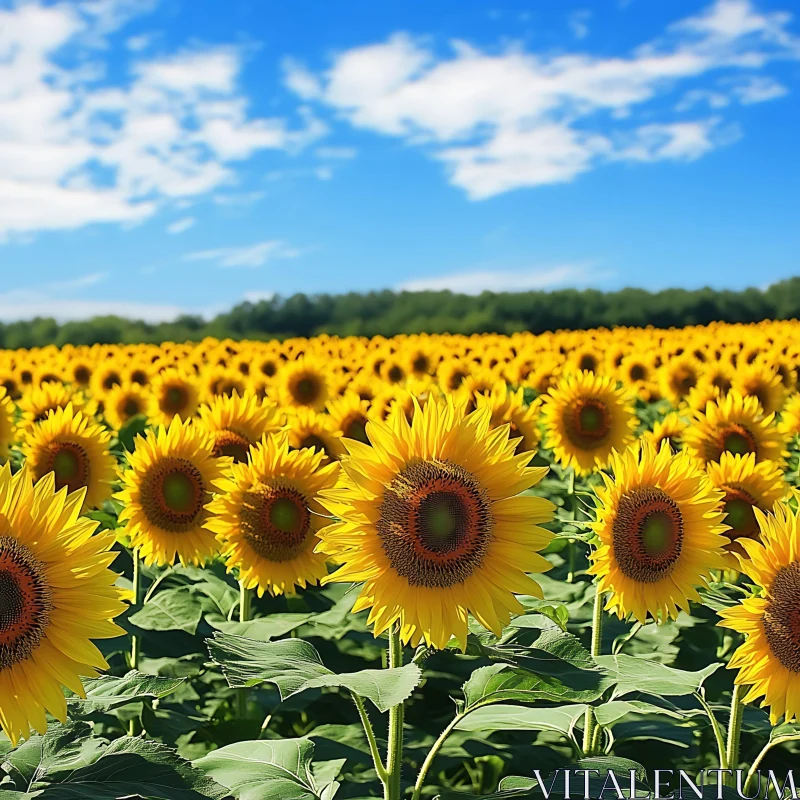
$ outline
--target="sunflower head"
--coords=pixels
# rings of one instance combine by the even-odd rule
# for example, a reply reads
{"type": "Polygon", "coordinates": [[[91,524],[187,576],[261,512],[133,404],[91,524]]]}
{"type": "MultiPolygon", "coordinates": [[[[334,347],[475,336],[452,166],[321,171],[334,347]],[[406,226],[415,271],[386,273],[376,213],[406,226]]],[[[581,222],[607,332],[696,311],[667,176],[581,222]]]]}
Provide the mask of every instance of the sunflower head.
{"type": "Polygon", "coordinates": [[[71,493],[80,489],[86,489],[82,510],[98,508],[111,496],[113,482],[116,478],[116,460],[109,450],[110,434],[92,419],[70,405],[51,411],[46,419],[33,425],[26,433],[21,449],[35,481],[53,472],[56,491],[65,488],[71,493]]]}
{"type": "Polygon", "coordinates": [[[0,387],[0,464],[5,463],[9,455],[11,443],[15,440],[14,405],[5,387],[0,387]]]}
{"type": "Polygon", "coordinates": [[[765,513],[786,495],[787,486],[782,469],[773,462],[767,461],[757,462],[753,453],[745,456],[724,452],[719,463],[709,463],[707,471],[712,484],[724,493],[723,504],[726,517],[724,521],[728,528],[724,535],[728,541],[725,546],[728,566],[739,570],[739,560],[748,556],[743,544],[743,539],[759,540],[760,530],[754,513],[758,509],[765,513]]]}
{"type": "Polygon", "coordinates": [[[760,589],[759,593],[746,598],[737,606],[720,611],[720,625],[744,634],[746,639],[729,660],[728,667],[739,670],[734,683],[751,687],[743,699],[747,703],[763,698],[760,705],[769,707],[771,722],[775,725],[782,716],[788,723],[800,718],[800,529],[797,512],[779,502],[768,515],[756,508],[755,515],[761,534],[758,541],[751,537],[741,542],[748,556],[742,560],[742,568],[760,589]]]}
{"type": "Polygon", "coordinates": [[[605,466],[613,450],[623,450],[632,442],[636,418],[629,399],[623,389],[617,389],[609,376],[598,376],[588,372],[580,372],[563,377],[544,399],[542,414],[546,435],[546,444],[553,448],[556,459],[565,467],[572,467],[577,473],[587,473],[605,466]]]}
{"type": "Polygon", "coordinates": [[[339,465],[334,462],[323,467],[324,454],[309,449],[290,450],[286,432],[266,436],[252,449],[249,464],[234,464],[228,476],[217,484],[218,494],[208,507],[211,515],[208,525],[217,535],[229,571],[238,571],[239,578],[246,588],[256,588],[260,596],[267,590],[274,595],[294,592],[310,583],[315,584],[328,573],[325,556],[314,552],[316,533],[328,520],[317,498],[320,491],[332,488],[336,482],[339,465]]]}
{"type": "Polygon", "coordinates": [[[200,423],[214,438],[214,455],[218,457],[229,457],[236,463],[246,463],[250,447],[255,444],[268,432],[276,432],[283,427],[283,417],[275,404],[258,398],[254,393],[247,391],[241,396],[235,390],[230,397],[221,395],[199,408],[200,423]]]}
{"type": "Polygon", "coordinates": [[[69,494],[64,490],[56,492],[52,472],[34,485],[26,467],[12,477],[8,464],[0,470],[0,601],[0,728],[14,744],[29,736],[32,727],[44,735],[48,725],[46,712],[64,723],[68,712],[61,684],[82,695],[81,676],[93,677],[108,666],[92,639],[113,638],[124,632],[111,621],[125,609],[118,589],[114,586],[117,576],[107,568],[114,559],[114,536],[110,532],[94,533],[98,523],[79,517],[84,490],[69,494]]]}
{"type": "Polygon", "coordinates": [[[163,425],[168,426],[172,419],[176,416],[182,419],[189,419],[197,412],[199,398],[199,392],[197,381],[181,370],[173,367],[165,369],[157,374],[150,382],[150,401],[147,413],[148,417],[153,425],[163,425]]]}
{"type": "Polygon", "coordinates": [[[598,490],[597,519],[593,526],[601,542],[592,557],[590,572],[598,576],[597,591],[609,593],[606,608],[623,617],[632,616],[644,624],[648,615],[657,620],[676,617],[680,609],[688,610],[690,600],[700,601],[696,589],[709,579],[711,569],[724,566],[722,551],[725,544],[721,492],[711,486],[705,473],[685,452],[674,454],[665,442],[657,453],[649,442],[643,439],[638,445],[611,457],[613,480],[604,474],[604,487],[598,490]]]}
{"type": "Polygon", "coordinates": [[[695,412],[693,422],[684,434],[684,444],[694,456],[704,464],[718,462],[724,452],[742,455],[754,454],[756,461],[770,460],[781,463],[784,457],[784,437],[774,423],[774,415],[764,416],[757,398],[744,396],[736,390],[731,390],[724,398],[708,403],[704,412],[695,412]]]}
{"type": "Polygon", "coordinates": [[[327,464],[340,458],[345,451],[342,442],[342,432],[336,428],[329,414],[321,414],[309,409],[301,408],[291,409],[287,414],[288,438],[290,447],[297,450],[310,449],[323,454],[323,464],[327,464]]]}
{"type": "Polygon", "coordinates": [[[120,430],[131,418],[146,414],[150,405],[150,398],[148,389],[137,384],[127,382],[115,386],[104,395],[103,413],[109,425],[116,430],[120,430]]]}
{"type": "Polygon", "coordinates": [[[277,382],[278,394],[281,405],[287,408],[307,408],[320,411],[325,407],[329,394],[329,370],[325,368],[322,362],[310,357],[303,356],[295,361],[284,365],[278,375],[277,382]]]}
{"type": "Polygon", "coordinates": [[[177,557],[182,564],[201,564],[216,552],[215,536],[207,528],[208,513],[205,507],[210,500],[214,483],[231,463],[229,459],[213,456],[214,438],[201,427],[175,417],[168,429],[148,430],[146,435],[137,438],[135,451],[128,455],[128,469],[122,471],[123,489],[116,496],[124,506],[119,516],[120,521],[127,521],[126,533],[146,564],[171,565],[177,557]]]}
{"type": "Polygon", "coordinates": [[[445,402],[429,401],[424,408],[417,408],[410,424],[403,414],[392,415],[388,423],[371,420],[366,427],[371,446],[345,439],[348,455],[342,461],[343,473],[338,488],[322,493],[323,505],[340,520],[320,531],[320,550],[342,566],[329,580],[364,582],[355,610],[371,608],[369,619],[377,636],[398,621],[402,639],[416,645],[421,639],[441,649],[454,634],[464,648],[469,614],[498,634],[510,619],[510,612],[522,610],[513,593],[541,594],[539,587],[526,573],[546,571],[551,565],[538,553],[552,538],[539,524],[551,520],[553,507],[547,499],[519,494],[539,481],[547,469],[526,467],[531,454],[515,455],[515,441],[509,441],[507,428],[490,432],[488,408],[466,415],[450,400],[445,402]]]}

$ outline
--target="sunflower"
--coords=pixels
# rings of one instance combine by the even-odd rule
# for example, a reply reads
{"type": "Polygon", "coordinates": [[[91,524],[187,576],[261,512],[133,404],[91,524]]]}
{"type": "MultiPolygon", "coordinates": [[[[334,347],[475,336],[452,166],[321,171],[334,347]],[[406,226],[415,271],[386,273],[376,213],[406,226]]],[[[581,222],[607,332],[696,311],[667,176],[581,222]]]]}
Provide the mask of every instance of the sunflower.
{"type": "Polygon", "coordinates": [[[0,469],[0,597],[0,727],[14,745],[30,735],[31,727],[43,734],[47,729],[46,712],[65,723],[67,711],[62,685],[83,696],[80,676],[97,677],[97,671],[109,667],[91,639],[114,638],[124,632],[111,621],[125,609],[114,583],[118,577],[107,568],[114,559],[112,532],[93,533],[99,524],[79,516],[84,492],[55,492],[52,473],[33,485],[26,467],[12,477],[9,464],[0,469]]]}
{"type": "Polygon", "coordinates": [[[722,620],[717,624],[745,635],[746,641],[733,653],[727,668],[738,669],[735,684],[751,687],[742,700],[748,704],[763,696],[762,707],[768,706],[772,725],[776,724],[782,716],[788,723],[800,717],[800,629],[797,622],[800,605],[800,529],[797,512],[780,503],[773,507],[773,514],[764,514],[759,508],[754,511],[760,530],[760,541],[745,539],[742,543],[748,557],[742,560],[742,568],[760,589],[759,593],[745,599],[738,605],[718,612],[722,620]]]}
{"type": "Polygon", "coordinates": [[[14,441],[15,436],[14,413],[14,405],[5,388],[0,386],[0,463],[5,463],[9,456],[11,443],[14,441]]]}
{"type": "Polygon", "coordinates": [[[366,425],[370,418],[370,405],[368,401],[362,399],[356,394],[352,392],[346,392],[343,396],[329,402],[327,409],[334,427],[342,432],[345,438],[354,439],[363,443],[370,444],[366,434],[366,425]]]}
{"type": "Polygon", "coordinates": [[[125,486],[116,496],[124,506],[118,519],[128,521],[126,532],[135,548],[146,564],[171,565],[177,557],[182,564],[201,564],[216,552],[215,535],[205,527],[209,516],[205,506],[210,501],[213,483],[218,480],[229,463],[228,459],[213,457],[214,439],[205,429],[175,417],[168,429],[148,430],[146,436],[137,436],[135,452],[128,454],[129,469],[120,473],[125,486]]]}
{"type": "Polygon", "coordinates": [[[247,461],[249,449],[259,441],[265,433],[278,431],[283,426],[283,417],[275,404],[265,400],[261,400],[253,393],[245,392],[241,397],[235,390],[230,397],[221,395],[199,408],[199,424],[211,434],[214,440],[213,452],[216,457],[229,456],[237,463],[243,463],[247,461]]]}
{"type": "Polygon", "coordinates": [[[338,459],[346,452],[342,441],[342,432],[336,429],[330,415],[318,413],[309,409],[297,408],[287,413],[287,422],[289,434],[289,446],[294,449],[311,449],[324,453],[323,465],[338,459]]]}
{"type": "Polygon", "coordinates": [[[754,453],[757,461],[771,460],[779,463],[783,461],[785,441],[782,434],[773,423],[774,415],[763,416],[757,397],[745,397],[735,390],[731,390],[725,397],[714,403],[708,403],[705,412],[695,412],[693,423],[684,433],[684,446],[704,464],[719,461],[724,451],[741,454],[754,453]]]}
{"type": "Polygon", "coordinates": [[[322,362],[312,358],[303,356],[297,360],[283,366],[276,379],[277,383],[278,397],[281,405],[287,408],[309,408],[320,412],[325,406],[328,399],[329,389],[327,371],[322,362]]]}
{"type": "Polygon", "coordinates": [[[508,423],[510,429],[509,434],[510,438],[516,441],[516,453],[535,451],[541,438],[538,423],[540,408],[539,398],[529,405],[525,405],[523,388],[512,391],[504,381],[498,381],[489,394],[477,394],[477,408],[489,407],[490,411],[490,429],[493,430],[508,423]]]}
{"type": "Polygon", "coordinates": [[[317,532],[328,520],[317,498],[320,491],[332,488],[336,483],[339,467],[335,462],[322,467],[324,455],[311,449],[290,450],[286,431],[266,436],[252,448],[249,464],[233,464],[229,476],[216,483],[219,493],[207,507],[211,515],[207,526],[217,534],[228,571],[238,570],[239,578],[246,589],[256,588],[260,597],[267,590],[273,595],[294,593],[296,587],[305,588],[307,584],[316,584],[328,573],[325,556],[314,552],[317,532]]]}
{"type": "Polygon", "coordinates": [[[661,370],[661,388],[663,396],[668,397],[676,406],[698,382],[700,370],[700,364],[692,357],[682,355],[671,359],[661,370]]]}
{"type": "Polygon", "coordinates": [[[665,442],[657,452],[647,440],[641,440],[639,445],[611,456],[613,480],[603,473],[604,487],[597,490],[598,505],[597,518],[592,525],[601,543],[591,556],[592,562],[589,572],[598,576],[597,591],[609,593],[605,609],[614,611],[621,619],[631,615],[644,624],[648,615],[656,619],[676,618],[680,608],[688,612],[689,600],[701,601],[696,589],[708,580],[712,569],[724,567],[722,549],[725,544],[721,491],[711,486],[706,475],[686,452],[674,454],[665,442]]]}
{"type": "Polygon", "coordinates": [[[55,383],[45,383],[41,387],[31,388],[25,391],[17,404],[21,412],[19,427],[24,430],[29,429],[32,425],[45,419],[50,412],[66,406],[71,403],[73,407],[82,409],[85,405],[85,399],[81,393],[74,393],[64,385],[55,383]]]}
{"type": "Polygon", "coordinates": [[[634,440],[633,431],[636,425],[636,418],[625,390],[615,388],[613,380],[606,376],[597,376],[589,372],[579,372],[564,377],[544,398],[542,414],[546,435],[546,444],[554,450],[555,458],[565,467],[572,467],[579,474],[588,473],[607,464],[613,450],[624,450],[634,440]]]}
{"type": "Polygon", "coordinates": [[[781,413],[781,420],[779,424],[779,430],[788,437],[793,437],[800,434],[800,394],[794,394],[789,399],[784,406],[781,413]]]}
{"type": "Polygon", "coordinates": [[[133,416],[146,415],[150,402],[149,390],[137,384],[131,383],[123,383],[112,388],[104,397],[103,413],[109,425],[116,430],[120,430],[133,416]]]}
{"type": "Polygon", "coordinates": [[[111,485],[116,477],[116,458],[108,451],[111,435],[90,418],[69,404],[50,413],[45,420],[37,423],[28,431],[21,448],[35,481],[52,472],[54,476],[56,490],[66,487],[70,493],[82,488],[86,489],[82,510],[99,508],[112,493],[111,485]]]}
{"type": "Polygon", "coordinates": [[[764,364],[754,364],[736,371],[733,381],[733,388],[739,390],[742,395],[756,397],[764,414],[771,414],[780,410],[785,398],[785,389],[780,376],[773,368],[764,364]]]}
{"type": "Polygon", "coordinates": [[[149,406],[146,412],[151,424],[168,426],[173,417],[177,416],[182,419],[190,419],[196,412],[198,407],[199,395],[196,381],[178,368],[168,368],[161,372],[152,379],[150,386],[149,406]]]}
{"type": "Polygon", "coordinates": [[[553,537],[538,525],[552,520],[554,505],[543,498],[519,494],[537,483],[548,469],[526,467],[531,454],[516,455],[506,429],[489,431],[490,411],[485,408],[463,417],[450,398],[445,402],[429,402],[415,413],[410,426],[403,414],[393,415],[390,424],[370,420],[366,431],[373,447],[345,440],[349,455],[342,459],[343,475],[336,489],[321,493],[323,505],[341,521],[320,530],[318,549],[343,566],[327,580],[364,582],[353,611],[371,608],[368,620],[377,636],[399,620],[402,641],[415,645],[422,641],[442,649],[454,634],[463,649],[466,645],[469,614],[499,635],[512,613],[523,611],[514,593],[542,595],[539,585],[525,573],[546,571],[551,565],[538,553],[553,537]]]}
{"type": "Polygon", "coordinates": [[[645,433],[645,438],[649,439],[656,451],[660,450],[661,444],[666,441],[674,452],[676,452],[682,449],[682,438],[683,432],[688,428],[688,423],[678,412],[670,412],[660,421],[654,423],[652,432],[645,433]]]}
{"type": "Polygon", "coordinates": [[[759,540],[760,534],[754,511],[758,508],[766,514],[776,502],[784,498],[788,489],[782,469],[773,462],[767,461],[756,463],[754,453],[743,456],[724,452],[719,463],[708,464],[707,472],[712,485],[724,492],[725,523],[729,528],[724,535],[728,540],[725,549],[731,556],[728,560],[728,567],[739,569],[737,556],[746,558],[747,554],[742,545],[743,539],[759,540]]]}

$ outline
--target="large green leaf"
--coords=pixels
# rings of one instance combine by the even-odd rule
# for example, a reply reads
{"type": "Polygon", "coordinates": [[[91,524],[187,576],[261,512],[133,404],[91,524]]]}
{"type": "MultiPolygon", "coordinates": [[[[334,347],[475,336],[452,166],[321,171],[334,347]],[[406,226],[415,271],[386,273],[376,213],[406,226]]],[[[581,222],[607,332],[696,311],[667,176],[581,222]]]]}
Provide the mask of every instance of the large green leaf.
{"type": "Polygon", "coordinates": [[[131,615],[129,619],[131,623],[144,630],[159,631],[179,630],[194,635],[202,617],[203,607],[201,602],[191,588],[182,587],[157,592],[142,609],[131,615]]]}
{"type": "Polygon", "coordinates": [[[220,748],[194,762],[194,766],[216,782],[228,788],[234,796],[242,800],[271,800],[276,797],[282,800],[320,800],[321,790],[316,787],[311,768],[314,744],[309,738],[299,738],[264,741],[244,741],[220,748]]]}
{"type": "Polygon", "coordinates": [[[137,796],[167,800],[219,800],[226,795],[225,789],[196,769],[166,745],[142,738],[122,737],[110,743],[101,738],[89,738],[89,726],[79,725],[54,726],[43,736],[36,736],[9,754],[3,766],[18,790],[26,792],[42,791],[42,796],[56,800],[115,800],[120,797],[137,796]]]}
{"type": "Polygon", "coordinates": [[[494,704],[477,708],[458,721],[455,729],[467,731],[508,731],[513,730],[524,731],[552,731],[568,735],[577,721],[584,714],[587,707],[585,704],[576,704],[566,705],[555,708],[529,708],[504,704],[494,704]]]}
{"type": "Polygon", "coordinates": [[[74,695],[67,696],[67,702],[72,713],[82,714],[100,711],[109,711],[132,702],[166,697],[173,692],[184,682],[184,678],[168,678],[146,675],[132,670],[123,677],[105,676],[95,679],[85,680],[84,685],[86,695],[85,699],[74,695]]]}
{"type": "Polygon", "coordinates": [[[540,700],[555,702],[590,702],[600,697],[604,690],[603,673],[598,670],[583,670],[566,664],[560,678],[538,675],[528,670],[506,664],[493,664],[476,670],[464,685],[465,711],[480,704],[510,701],[530,703],[540,700]]]}
{"type": "Polygon", "coordinates": [[[277,613],[244,622],[227,622],[218,617],[210,617],[209,622],[217,629],[225,633],[245,637],[252,640],[263,642],[267,642],[280,637],[296,629],[313,618],[313,613],[277,613]]]}
{"type": "Polygon", "coordinates": [[[614,700],[595,707],[595,715],[598,722],[605,727],[613,726],[617,722],[633,714],[646,715],[644,714],[664,715],[676,719],[684,719],[686,715],[679,709],[641,701],[632,701],[614,700]]]}
{"type": "Polygon", "coordinates": [[[692,694],[698,690],[706,679],[723,665],[719,663],[713,663],[695,672],[674,669],[657,662],[622,654],[616,655],[598,656],[596,660],[599,665],[607,670],[610,677],[616,685],[614,693],[617,698],[630,693],[637,692],[661,696],[682,696],[692,694]]]}
{"type": "Polygon", "coordinates": [[[279,690],[282,700],[307,689],[329,687],[343,687],[371,701],[381,711],[385,711],[408,698],[421,679],[421,669],[414,663],[398,668],[380,670],[370,669],[352,673],[336,674],[323,665],[318,652],[311,644],[300,639],[289,639],[266,643],[226,634],[218,633],[207,642],[212,659],[222,667],[224,675],[231,687],[254,686],[264,682],[274,684],[279,690]]]}

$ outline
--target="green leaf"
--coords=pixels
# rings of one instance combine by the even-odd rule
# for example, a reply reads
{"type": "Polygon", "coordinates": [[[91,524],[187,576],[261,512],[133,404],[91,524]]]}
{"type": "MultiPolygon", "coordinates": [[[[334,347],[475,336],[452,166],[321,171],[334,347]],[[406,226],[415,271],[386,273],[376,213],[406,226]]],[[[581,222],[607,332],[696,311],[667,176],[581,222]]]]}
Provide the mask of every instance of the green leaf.
{"type": "Polygon", "coordinates": [[[225,633],[245,637],[252,640],[263,642],[267,642],[285,635],[313,619],[314,615],[310,613],[278,613],[244,622],[225,622],[213,618],[208,621],[217,629],[225,633]]]}
{"type": "Polygon", "coordinates": [[[282,800],[320,800],[320,795],[316,789],[311,767],[314,744],[309,738],[249,741],[240,742],[220,748],[193,762],[195,767],[216,782],[226,787],[240,800],[271,800],[276,797],[282,800]]]}
{"type": "Polygon", "coordinates": [[[476,669],[464,686],[465,710],[469,710],[479,704],[493,703],[507,701],[530,703],[540,700],[555,702],[590,702],[600,697],[604,690],[603,673],[599,671],[579,670],[568,665],[561,679],[549,676],[540,676],[528,670],[506,664],[495,664],[476,669]]]}
{"type": "Polygon", "coordinates": [[[606,727],[612,726],[620,720],[632,714],[644,715],[649,714],[664,715],[676,719],[683,719],[687,716],[678,709],[673,709],[641,701],[611,701],[595,707],[595,715],[599,723],[606,727]]]}
{"type": "Polygon", "coordinates": [[[323,665],[317,651],[311,644],[300,639],[288,639],[267,643],[258,642],[241,637],[218,633],[207,641],[212,660],[221,666],[230,687],[254,686],[265,682],[274,684],[278,688],[282,700],[307,689],[329,687],[344,687],[374,703],[378,710],[384,712],[408,698],[421,679],[421,670],[413,663],[399,668],[378,670],[370,669],[352,673],[336,674],[323,665]]]}
{"type": "Polygon", "coordinates": [[[694,672],[675,669],[656,662],[623,654],[617,655],[598,656],[596,660],[599,665],[607,670],[616,687],[614,693],[617,698],[633,692],[637,692],[661,696],[682,696],[692,694],[697,691],[708,677],[721,667],[722,663],[713,663],[702,669],[694,672]]]}
{"type": "Polygon", "coordinates": [[[185,681],[181,678],[167,678],[152,676],[132,671],[123,677],[105,676],[84,681],[86,699],[73,695],[66,697],[72,713],[83,714],[101,711],[109,711],[133,702],[165,697],[172,693],[185,681]]]}
{"type": "Polygon", "coordinates": [[[576,722],[585,713],[587,706],[583,704],[564,705],[557,708],[526,708],[518,706],[502,704],[479,707],[459,720],[454,729],[468,731],[498,731],[517,730],[552,731],[566,735],[569,735],[576,722]]]}
{"type": "Polygon", "coordinates": [[[201,619],[203,611],[201,604],[190,587],[175,588],[156,593],[141,610],[130,616],[130,622],[143,630],[162,631],[180,630],[193,635],[196,631],[201,619]]]}
{"type": "Polygon", "coordinates": [[[110,743],[101,738],[89,738],[90,727],[82,724],[74,725],[53,725],[44,736],[35,736],[11,753],[3,766],[18,790],[29,792],[43,791],[45,796],[54,800],[115,800],[120,797],[136,796],[174,800],[220,800],[226,793],[224,788],[197,770],[166,745],[147,739],[123,737],[110,743]]]}

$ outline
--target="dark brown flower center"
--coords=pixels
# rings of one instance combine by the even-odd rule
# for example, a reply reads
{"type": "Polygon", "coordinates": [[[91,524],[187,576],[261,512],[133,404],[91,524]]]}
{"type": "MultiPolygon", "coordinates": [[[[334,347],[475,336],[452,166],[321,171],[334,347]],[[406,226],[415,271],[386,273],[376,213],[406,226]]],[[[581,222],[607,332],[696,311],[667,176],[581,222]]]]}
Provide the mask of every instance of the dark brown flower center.
{"type": "Polygon", "coordinates": [[[566,435],[572,445],[581,449],[592,449],[602,445],[610,433],[611,429],[611,416],[608,408],[600,399],[590,398],[580,398],[572,407],[565,410],[564,419],[564,424],[566,435]]]}
{"type": "Polygon", "coordinates": [[[746,551],[739,540],[746,538],[760,540],[760,530],[754,512],[757,505],[755,498],[747,492],[740,488],[731,486],[724,486],[725,495],[724,502],[724,508],[726,515],[724,523],[730,526],[730,530],[725,531],[724,536],[730,541],[725,546],[726,550],[746,556],[746,551]]]}
{"type": "Polygon", "coordinates": [[[277,480],[273,485],[260,484],[245,494],[240,515],[240,522],[245,540],[257,555],[269,561],[282,562],[295,558],[304,552],[311,534],[311,514],[306,497],[298,490],[277,480]]]}
{"type": "Polygon", "coordinates": [[[640,488],[628,492],[620,499],[612,527],[612,547],[615,560],[625,576],[637,582],[656,583],[669,575],[680,557],[683,538],[683,518],[677,503],[660,488],[640,488]]]}
{"type": "Polygon", "coordinates": [[[214,457],[228,456],[232,458],[235,463],[246,463],[248,458],[250,443],[248,439],[241,434],[228,428],[227,430],[216,431],[213,452],[214,457]]]}
{"type": "Polygon", "coordinates": [[[152,465],[142,481],[140,494],[143,510],[149,521],[163,530],[177,533],[189,531],[198,523],[203,511],[204,504],[210,499],[201,472],[190,460],[174,457],[167,457],[152,465]]]}
{"type": "Polygon", "coordinates": [[[10,536],[0,536],[0,672],[10,668],[28,658],[38,646],[49,623],[49,616],[53,609],[52,591],[47,581],[45,566],[41,561],[37,560],[27,546],[10,536]]]}
{"type": "Polygon", "coordinates": [[[306,405],[312,404],[319,396],[321,388],[318,380],[312,376],[304,376],[295,383],[293,393],[295,400],[301,404],[306,405]]]}
{"type": "Polygon", "coordinates": [[[386,489],[380,509],[380,518],[376,526],[384,551],[396,572],[414,586],[445,587],[464,582],[481,564],[491,542],[494,522],[489,497],[476,477],[461,467],[446,461],[420,461],[407,464],[386,489]]]}
{"type": "Polygon", "coordinates": [[[772,653],[785,668],[794,673],[800,673],[800,562],[793,562],[778,572],[769,591],[767,608],[763,618],[763,626],[766,638],[772,653]]]}
{"type": "Polygon", "coordinates": [[[183,386],[173,385],[168,387],[161,397],[161,410],[170,414],[178,414],[187,407],[189,398],[188,393],[183,386]]]}
{"type": "Polygon", "coordinates": [[[71,493],[89,484],[90,474],[90,462],[87,452],[80,443],[63,441],[53,441],[45,448],[36,471],[37,479],[51,472],[54,473],[56,491],[67,486],[67,491],[71,493]]]}

